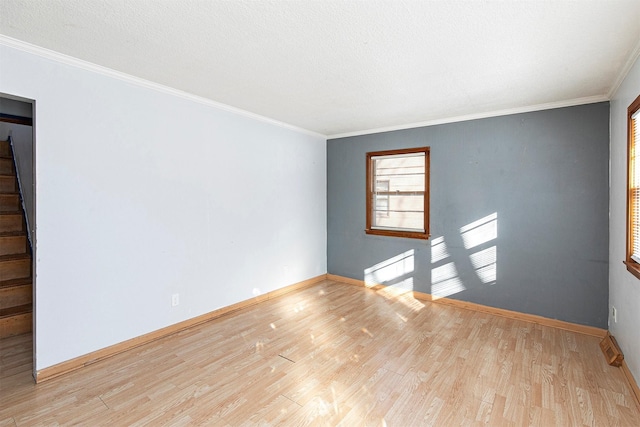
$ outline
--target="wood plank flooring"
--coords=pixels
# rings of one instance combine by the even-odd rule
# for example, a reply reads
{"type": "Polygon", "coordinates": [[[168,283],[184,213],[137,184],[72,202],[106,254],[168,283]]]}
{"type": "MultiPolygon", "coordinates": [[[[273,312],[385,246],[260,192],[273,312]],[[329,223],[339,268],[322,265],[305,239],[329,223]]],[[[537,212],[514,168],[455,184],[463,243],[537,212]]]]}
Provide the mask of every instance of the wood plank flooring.
{"type": "Polygon", "coordinates": [[[117,426],[133,425],[298,426],[431,426],[478,425],[507,426],[640,426],[640,414],[621,370],[606,365],[595,337],[447,306],[417,301],[407,294],[392,297],[366,288],[325,281],[320,284],[270,300],[140,347],[36,386],[31,377],[31,339],[29,334],[0,340],[0,426],[64,425],[117,426]]]}

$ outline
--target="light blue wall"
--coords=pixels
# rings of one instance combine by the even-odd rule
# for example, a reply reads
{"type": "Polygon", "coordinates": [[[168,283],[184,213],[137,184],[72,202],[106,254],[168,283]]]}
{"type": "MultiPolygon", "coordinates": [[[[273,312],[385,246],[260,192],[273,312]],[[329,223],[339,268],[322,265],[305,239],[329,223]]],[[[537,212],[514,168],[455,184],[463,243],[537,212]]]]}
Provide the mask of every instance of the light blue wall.
{"type": "Polygon", "coordinates": [[[611,101],[611,180],[610,217],[610,241],[609,258],[610,262],[609,289],[610,306],[614,306],[617,311],[617,319],[609,318],[609,329],[616,338],[625,357],[625,360],[637,383],[640,384],[640,280],[627,271],[622,262],[626,257],[626,235],[627,141],[627,110],[630,105],[640,94],[640,60],[639,58],[629,72],[611,101]]]}
{"type": "Polygon", "coordinates": [[[607,328],[608,278],[608,203],[609,103],[594,104],[377,134],[329,140],[327,144],[328,273],[411,288],[417,291],[603,328],[607,328]],[[427,241],[365,235],[365,152],[419,146],[431,146],[430,220],[432,239],[427,241]],[[472,225],[483,218],[483,224],[472,225]]]}

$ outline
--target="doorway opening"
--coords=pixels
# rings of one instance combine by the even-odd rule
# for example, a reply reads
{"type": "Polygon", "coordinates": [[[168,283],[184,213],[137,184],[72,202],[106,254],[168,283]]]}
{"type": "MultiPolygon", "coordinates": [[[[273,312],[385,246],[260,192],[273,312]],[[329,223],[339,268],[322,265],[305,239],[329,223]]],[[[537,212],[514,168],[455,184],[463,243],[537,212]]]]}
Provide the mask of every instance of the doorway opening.
{"type": "MultiPolygon", "coordinates": [[[[24,355],[13,361],[12,371],[21,370],[34,376],[36,362],[35,318],[36,308],[36,267],[35,263],[36,237],[35,210],[35,134],[34,129],[35,101],[7,94],[0,93],[0,353],[5,352],[24,355]]],[[[8,370],[0,366],[0,375],[8,370]]],[[[0,357],[0,363],[4,363],[4,358],[0,357]]]]}

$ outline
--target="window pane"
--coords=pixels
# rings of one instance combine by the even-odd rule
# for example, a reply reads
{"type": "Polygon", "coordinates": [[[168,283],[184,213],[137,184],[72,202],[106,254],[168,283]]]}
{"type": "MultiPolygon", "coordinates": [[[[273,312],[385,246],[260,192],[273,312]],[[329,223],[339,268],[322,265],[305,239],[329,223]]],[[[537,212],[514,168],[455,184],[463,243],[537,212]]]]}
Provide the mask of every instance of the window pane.
{"type": "Polygon", "coordinates": [[[630,124],[631,128],[630,136],[631,136],[629,155],[630,155],[630,163],[629,167],[631,188],[629,192],[631,216],[630,221],[632,248],[631,258],[636,262],[640,262],[640,177],[639,162],[637,144],[640,140],[640,126],[638,126],[638,111],[633,116],[630,124]]]}
{"type": "Polygon", "coordinates": [[[640,96],[638,96],[628,109],[628,162],[627,201],[628,205],[627,216],[627,252],[625,262],[627,266],[627,270],[640,279],[640,151],[638,147],[640,140],[640,96]]]}
{"type": "Polygon", "coordinates": [[[372,156],[373,170],[375,181],[375,189],[372,193],[374,210],[375,210],[372,220],[372,227],[377,228],[396,229],[418,231],[424,232],[425,157],[424,153],[404,154],[380,156],[372,156]]]}

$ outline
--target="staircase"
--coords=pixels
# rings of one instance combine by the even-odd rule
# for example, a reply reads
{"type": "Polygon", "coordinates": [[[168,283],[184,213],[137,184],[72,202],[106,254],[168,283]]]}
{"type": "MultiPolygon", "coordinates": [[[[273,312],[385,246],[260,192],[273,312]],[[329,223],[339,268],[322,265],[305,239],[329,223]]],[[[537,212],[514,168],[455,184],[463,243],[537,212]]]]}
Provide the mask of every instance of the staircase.
{"type": "Polygon", "coordinates": [[[26,229],[25,221],[10,142],[6,141],[0,141],[0,338],[31,332],[32,328],[32,281],[31,277],[32,263],[31,252],[26,229]]]}

